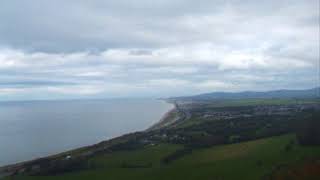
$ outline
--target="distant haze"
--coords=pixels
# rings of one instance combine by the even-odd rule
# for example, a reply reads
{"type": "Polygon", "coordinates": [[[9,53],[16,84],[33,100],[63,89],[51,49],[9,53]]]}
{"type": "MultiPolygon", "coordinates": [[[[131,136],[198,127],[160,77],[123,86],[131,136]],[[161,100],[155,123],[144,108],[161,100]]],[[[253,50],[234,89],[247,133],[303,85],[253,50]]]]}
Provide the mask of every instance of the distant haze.
{"type": "Polygon", "coordinates": [[[173,106],[162,101],[144,99],[126,100],[94,100],[72,101],[39,101],[17,102],[0,102],[0,166],[8,164],[37,158],[61,152],[86,145],[91,145],[107,139],[131,132],[143,130],[158,122],[164,113],[168,111],[173,106]]]}

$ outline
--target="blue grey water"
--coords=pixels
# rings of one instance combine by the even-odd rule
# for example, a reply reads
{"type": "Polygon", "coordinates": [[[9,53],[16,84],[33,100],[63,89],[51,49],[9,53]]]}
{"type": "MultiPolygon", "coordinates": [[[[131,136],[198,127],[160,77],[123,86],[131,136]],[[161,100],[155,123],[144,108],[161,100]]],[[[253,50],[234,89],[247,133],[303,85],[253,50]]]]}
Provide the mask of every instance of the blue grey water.
{"type": "Polygon", "coordinates": [[[165,113],[172,108],[172,105],[162,101],[150,99],[119,99],[115,100],[84,100],[62,101],[38,101],[16,102],[0,102],[0,166],[41,157],[61,152],[82,146],[89,145],[127,133],[146,129],[156,122],[160,120],[165,113]]]}

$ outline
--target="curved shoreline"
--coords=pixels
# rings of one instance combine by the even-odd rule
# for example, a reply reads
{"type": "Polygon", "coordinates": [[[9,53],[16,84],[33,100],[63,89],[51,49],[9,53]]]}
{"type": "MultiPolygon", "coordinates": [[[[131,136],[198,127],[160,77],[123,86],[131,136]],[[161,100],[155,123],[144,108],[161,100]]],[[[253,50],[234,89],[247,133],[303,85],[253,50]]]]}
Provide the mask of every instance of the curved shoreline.
{"type": "Polygon", "coordinates": [[[141,133],[148,132],[162,128],[167,126],[174,122],[170,117],[173,113],[177,112],[177,107],[176,103],[170,102],[163,100],[166,103],[173,105],[173,107],[168,110],[160,119],[159,121],[152,125],[148,128],[144,130],[132,132],[129,132],[125,134],[116,137],[101,141],[97,143],[93,143],[92,145],[84,146],[77,148],[60,152],[60,153],[55,154],[24,161],[19,162],[2,166],[0,166],[0,178],[11,175],[13,173],[24,168],[24,167],[37,162],[38,161],[48,159],[48,160],[53,159],[57,159],[64,158],[66,155],[75,153],[75,151],[78,155],[78,150],[82,152],[77,156],[81,155],[79,156],[85,155],[83,156],[91,155],[98,151],[105,148],[105,146],[108,146],[116,141],[123,139],[125,139],[137,133],[141,133]]]}
{"type": "Polygon", "coordinates": [[[177,109],[176,104],[173,103],[174,106],[160,118],[160,120],[145,130],[146,131],[150,131],[158,129],[166,126],[168,124],[166,124],[168,119],[172,113],[174,113],[177,109]]]}

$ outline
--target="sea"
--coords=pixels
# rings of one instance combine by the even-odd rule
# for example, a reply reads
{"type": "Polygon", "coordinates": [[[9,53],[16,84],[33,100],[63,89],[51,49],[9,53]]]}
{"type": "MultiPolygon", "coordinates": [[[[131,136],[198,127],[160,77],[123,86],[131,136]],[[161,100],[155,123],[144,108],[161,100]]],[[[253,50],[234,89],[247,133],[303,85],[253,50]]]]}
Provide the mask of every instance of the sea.
{"type": "Polygon", "coordinates": [[[110,99],[106,100],[68,100],[46,101],[24,101],[0,102],[0,166],[38,158],[93,144],[128,133],[144,130],[159,121],[164,114],[174,107],[172,105],[161,100],[151,99],[110,99]]]}

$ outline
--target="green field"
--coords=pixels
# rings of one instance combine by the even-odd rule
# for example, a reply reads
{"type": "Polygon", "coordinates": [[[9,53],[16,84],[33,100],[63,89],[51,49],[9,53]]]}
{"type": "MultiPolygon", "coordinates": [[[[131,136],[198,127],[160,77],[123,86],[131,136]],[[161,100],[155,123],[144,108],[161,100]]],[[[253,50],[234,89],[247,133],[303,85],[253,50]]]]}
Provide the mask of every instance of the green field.
{"type": "Polygon", "coordinates": [[[192,180],[199,179],[203,180],[222,179],[230,180],[239,179],[244,179],[248,180],[259,179],[264,175],[270,173],[272,169],[280,165],[298,163],[308,157],[313,159],[320,157],[320,147],[302,147],[296,143],[288,151],[285,146],[295,141],[295,135],[289,134],[287,135],[279,136],[252,141],[235,144],[214,146],[210,148],[197,149],[192,152],[168,164],[161,163],[162,158],[183,147],[179,145],[167,144],[163,144],[152,146],[147,146],[141,149],[132,151],[123,151],[101,155],[94,157],[89,160],[89,166],[91,169],[83,171],[64,174],[53,176],[18,176],[13,179],[20,180],[42,180],[61,179],[65,180],[72,179],[96,179],[125,180],[131,179],[144,180],[162,180],[175,179],[192,180]]]}

